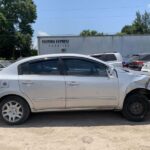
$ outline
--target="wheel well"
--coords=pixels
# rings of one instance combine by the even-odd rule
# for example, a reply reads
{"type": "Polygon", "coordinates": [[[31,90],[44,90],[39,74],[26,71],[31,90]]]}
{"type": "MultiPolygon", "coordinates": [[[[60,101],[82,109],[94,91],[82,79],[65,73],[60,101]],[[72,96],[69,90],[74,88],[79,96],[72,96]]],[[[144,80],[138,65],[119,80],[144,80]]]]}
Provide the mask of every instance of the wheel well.
{"type": "Polygon", "coordinates": [[[126,95],[125,99],[131,95],[136,94],[140,94],[145,95],[150,101],[150,90],[145,89],[141,88],[137,89],[135,89],[131,91],[126,95]]]}
{"type": "Polygon", "coordinates": [[[9,94],[11,95],[6,95],[0,98],[0,104],[5,98],[13,96],[18,97],[19,97],[25,101],[29,107],[31,109],[29,104],[26,99],[21,96],[13,94],[9,94]]]}

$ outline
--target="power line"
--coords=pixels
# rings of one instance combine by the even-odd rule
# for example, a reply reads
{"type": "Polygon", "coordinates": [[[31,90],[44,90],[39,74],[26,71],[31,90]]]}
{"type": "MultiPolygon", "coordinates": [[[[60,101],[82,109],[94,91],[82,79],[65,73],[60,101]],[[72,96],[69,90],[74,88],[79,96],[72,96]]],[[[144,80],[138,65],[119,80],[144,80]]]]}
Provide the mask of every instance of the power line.
{"type": "Polygon", "coordinates": [[[84,10],[92,11],[103,10],[107,10],[122,9],[132,9],[137,8],[135,9],[143,8],[147,9],[146,6],[138,5],[140,6],[135,6],[131,7],[127,6],[115,7],[106,7],[92,8],[84,8],[86,7],[82,8],[72,8],[70,9],[66,8],[68,9],[63,8],[53,9],[45,10],[45,9],[41,11],[59,11],[57,12],[62,11],[71,11],[69,12],[74,11],[86,11],[84,10]]]}
{"type": "Polygon", "coordinates": [[[139,6],[135,6],[131,7],[127,6],[115,7],[106,7],[92,8],[84,8],[86,7],[82,8],[72,8],[70,9],[66,8],[68,9],[62,8],[55,9],[45,10],[42,11],[83,11],[87,10],[90,11],[88,10],[92,11],[97,10],[95,11],[100,10],[107,10],[122,9],[132,9],[137,8],[135,9],[141,8],[145,8],[146,10],[146,6],[141,6],[143,5],[139,6]]]}
{"type": "MultiPolygon", "coordinates": [[[[58,17],[53,17],[47,18],[47,16],[43,18],[50,19],[62,19],[66,18],[77,19],[97,19],[99,17],[112,18],[116,18],[129,17],[133,16],[133,14],[125,16],[118,15],[114,16],[116,15],[112,16],[100,16],[94,17],[96,16],[92,17],[87,17],[89,16],[85,17],[76,17],[70,16],[64,17],[66,16],[58,17]]],[[[5,20],[11,20],[9,21],[13,20],[12,21],[16,19],[7,19],[5,20]]],[[[1,18],[0,20],[2,20],[1,18]]]]}

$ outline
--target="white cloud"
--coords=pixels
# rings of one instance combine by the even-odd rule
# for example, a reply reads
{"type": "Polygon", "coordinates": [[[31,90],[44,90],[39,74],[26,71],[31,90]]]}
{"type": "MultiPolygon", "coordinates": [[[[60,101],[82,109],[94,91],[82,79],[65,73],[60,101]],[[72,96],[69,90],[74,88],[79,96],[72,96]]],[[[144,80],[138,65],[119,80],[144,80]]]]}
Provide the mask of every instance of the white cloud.
{"type": "Polygon", "coordinates": [[[150,10],[150,4],[149,4],[147,6],[150,10]]]}
{"type": "Polygon", "coordinates": [[[41,31],[38,31],[38,36],[49,36],[49,34],[45,32],[41,31]]]}

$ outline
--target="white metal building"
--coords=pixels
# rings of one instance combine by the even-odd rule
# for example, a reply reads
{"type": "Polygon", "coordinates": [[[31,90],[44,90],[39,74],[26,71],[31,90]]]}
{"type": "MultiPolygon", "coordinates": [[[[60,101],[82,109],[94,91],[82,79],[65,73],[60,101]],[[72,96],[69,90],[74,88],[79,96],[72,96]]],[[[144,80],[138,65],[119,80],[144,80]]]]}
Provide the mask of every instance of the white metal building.
{"type": "Polygon", "coordinates": [[[106,52],[119,52],[124,56],[140,53],[150,53],[150,35],[130,35],[121,36],[111,35],[109,36],[99,36],[91,37],[71,36],[42,36],[38,37],[38,53],[39,55],[43,54],[62,53],[62,52],[69,53],[91,54],[106,52]]]}

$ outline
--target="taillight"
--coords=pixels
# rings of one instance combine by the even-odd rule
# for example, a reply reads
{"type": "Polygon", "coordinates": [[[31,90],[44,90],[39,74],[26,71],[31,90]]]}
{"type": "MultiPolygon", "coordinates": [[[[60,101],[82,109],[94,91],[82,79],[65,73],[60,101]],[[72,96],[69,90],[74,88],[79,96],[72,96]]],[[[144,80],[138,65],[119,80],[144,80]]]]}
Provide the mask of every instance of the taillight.
{"type": "Polygon", "coordinates": [[[124,62],[122,62],[122,66],[124,67],[128,67],[128,64],[124,62]]]}
{"type": "Polygon", "coordinates": [[[144,62],[142,61],[134,61],[136,62],[132,62],[136,65],[143,66],[144,64],[144,62]]]}

